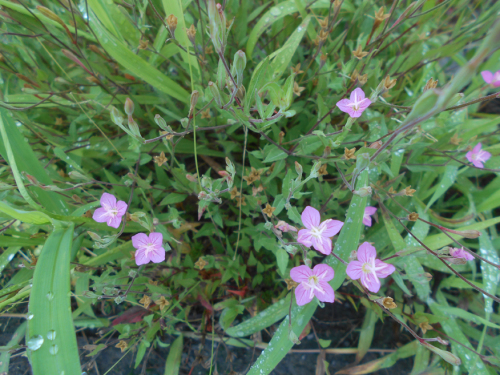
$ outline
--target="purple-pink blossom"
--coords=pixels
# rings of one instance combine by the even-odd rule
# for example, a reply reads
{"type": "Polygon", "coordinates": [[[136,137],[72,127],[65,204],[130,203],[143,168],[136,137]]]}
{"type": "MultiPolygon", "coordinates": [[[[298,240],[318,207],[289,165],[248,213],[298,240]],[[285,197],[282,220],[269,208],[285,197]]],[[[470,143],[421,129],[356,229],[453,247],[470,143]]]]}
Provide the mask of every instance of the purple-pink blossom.
{"type": "Polygon", "coordinates": [[[357,88],[351,92],[350,99],[342,99],[336,104],[339,109],[343,112],[348,113],[351,118],[357,118],[361,116],[364,110],[368,108],[368,107],[372,102],[367,98],[365,98],[365,94],[361,88],[357,88]]]}
{"type": "Polygon", "coordinates": [[[278,221],[277,225],[275,225],[275,229],[278,229],[283,232],[288,232],[292,231],[293,232],[297,232],[297,228],[293,226],[290,225],[284,221],[280,221],[282,220],[278,221]]]}
{"type": "Polygon", "coordinates": [[[395,271],[395,267],[391,264],[386,263],[376,258],[377,254],[376,249],[369,242],[365,242],[359,246],[357,253],[357,261],[351,261],[347,267],[346,272],[349,277],[354,280],[361,279],[361,284],[373,293],[377,293],[380,289],[381,284],[379,278],[386,278],[395,271]]]}
{"type": "Polygon", "coordinates": [[[466,159],[467,157],[468,161],[473,163],[473,165],[479,168],[483,168],[484,167],[483,162],[486,162],[491,157],[491,153],[488,152],[481,149],[483,144],[479,143],[473,148],[473,149],[466,154],[466,159]]]}
{"type": "Polygon", "coordinates": [[[449,251],[450,255],[455,258],[459,258],[464,259],[467,261],[470,261],[474,259],[474,256],[469,253],[462,248],[461,249],[455,248],[450,248],[449,251]]]}
{"type": "Polygon", "coordinates": [[[337,220],[328,219],[322,222],[321,221],[320,214],[318,210],[310,206],[307,206],[302,213],[301,217],[302,222],[306,229],[301,229],[298,233],[297,241],[307,247],[313,246],[318,251],[326,255],[330,254],[332,250],[332,242],[331,237],[339,233],[344,223],[337,220]]]}
{"type": "Polygon", "coordinates": [[[495,87],[500,87],[500,70],[494,73],[493,73],[489,71],[482,71],[481,74],[485,82],[494,86],[495,87]]]}
{"type": "Polygon", "coordinates": [[[101,197],[100,202],[102,207],[94,211],[93,218],[96,222],[106,222],[109,227],[118,228],[121,222],[123,214],[125,215],[127,208],[127,204],[123,201],[118,201],[114,195],[108,193],[104,193],[101,197]]]}
{"type": "Polygon", "coordinates": [[[132,242],[133,246],[137,249],[135,253],[135,260],[137,265],[142,265],[151,262],[155,263],[159,263],[165,260],[165,250],[162,243],[163,237],[161,233],[153,232],[148,236],[144,233],[140,233],[132,236],[132,242]]]}
{"type": "Polygon", "coordinates": [[[290,272],[290,277],[299,284],[295,289],[295,293],[297,305],[301,306],[311,302],[315,295],[320,301],[334,303],[334,289],[327,283],[334,278],[334,270],[329,266],[325,264],[317,264],[312,270],[308,267],[304,265],[292,268],[290,272]]]}
{"type": "Polygon", "coordinates": [[[370,227],[372,226],[372,220],[371,216],[375,214],[377,210],[377,208],[376,207],[368,206],[365,208],[363,219],[363,224],[370,227]]]}

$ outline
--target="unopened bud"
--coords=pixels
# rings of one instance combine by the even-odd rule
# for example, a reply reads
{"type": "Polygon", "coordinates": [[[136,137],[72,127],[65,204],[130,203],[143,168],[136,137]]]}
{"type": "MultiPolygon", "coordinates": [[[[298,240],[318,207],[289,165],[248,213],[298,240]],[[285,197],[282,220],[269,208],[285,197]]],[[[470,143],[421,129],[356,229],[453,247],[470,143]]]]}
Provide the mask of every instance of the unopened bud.
{"type": "Polygon", "coordinates": [[[124,107],[125,113],[129,116],[131,116],[133,114],[134,110],[134,105],[133,101],[129,98],[127,97],[125,101],[124,107]]]}
{"type": "Polygon", "coordinates": [[[40,186],[40,184],[38,180],[33,176],[28,174],[29,173],[24,173],[25,177],[27,178],[30,183],[36,186],[40,186]]]}
{"type": "Polygon", "coordinates": [[[357,250],[354,250],[350,253],[348,261],[350,262],[358,260],[357,259],[357,250]]]}
{"type": "Polygon", "coordinates": [[[375,141],[377,142],[373,142],[369,147],[369,148],[374,149],[378,149],[382,146],[382,142],[380,141],[375,141]]]}
{"type": "Polygon", "coordinates": [[[331,152],[331,147],[327,146],[326,146],[323,153],[323,157],[325,158],[329,156],[331,152]]]}
{"type": "Polygon", "coordinates": [[[417,221],[419,217],[419,214],[415,212],[413,212],[408,215],[408,220],[411,221],[417,221]]]}
{"type": "Polygon", "coordinates": [[[361,196],[359,197],[366,197],[372,195],[372,189],[370,186],[366,186],[359,189],[360,190],[356,190],[355,189],[354,194],[361,196]]]}
{"type": "Polygon", "coordinates": [[[62,25],[64,25],[64,23],[62,20],[62,19],[49,9],[43,6],[38,5],[36,7],[38,11],[48,18],[62,25]]]}
{"type": "Polygon", "coordinates": [[[87,232],[91,238],[95,241],[100,241],[101,239],[101,237],[97,234],[93,232],[89,231],[87,231],[87,232]]]}
{"type": "Polygon", "coordinates": [[[282,220],[278,221],[277,225],[275,225],[275,228],[280,230],[283,232],[288,232],[292,231],[293,232],[297,232],[297,228],[293,226],[290,225],[284,221],[280,221],[282,220]]]}
{"type": "Polygon", "coordinates": [[[285,136],[285,132],[281,131],[280,130],[279,137],[279,143],[281,146],[284,136],[285,136]]]}
{"type": "Polygon", "coordinates": [[[77,171],[72,171],[68,173],[68,176],[72,179],[91,180],[88,177],[77,171]]]}
{"type": "Polygon", "coordinates": [[[154,119],[155,119],[156,124],[162,129],[166,131],[167,131],[167,124],[165,120],[158,114],[156,114],[154,119]]]}
{"type": "Polygon", "coordinates": [[[193,117],[192,116],[193,113],[199,98],[199,92],[196,90],[194,90],[191,95],[190,102],[190,113],[189,117],[193,117]]]}
{"type": "Polygon", "coordinates": [[[172,14],[166,18],[166,22],[172,37],[173,38],[175,39],[175,30],[177,26],[177,21],[178,23],[177,17],[172,14]]]}
{"type": "Polygon", "coordinates": [[[215,101],[219,108],[221,108],[223,107],[222,102],[222,100],[220,92],[217,86],[211,80],[208,84],[208,87],[215,101]]]}
{"type": "Polygon", "coordinates": [[[246,54],[241,50],[240,50],[235,53],[234,57],[234,61],[233,63],[235,67],[236,71],[237,79],[237,84],[238,88],[242,83],[243,77],[243,72],[246,66],[246,54]]]}
{"type": "Polygon", "coordinates": [[[480,235],[481,237],[481,232],[480,232],[476,230],[466,230],[462,231],[449,229],[441,226],[437,226],[442,230],[451,233],[456,234],[463,237],[470,239],[474,239],[479,237],[480,235]]]}
{"type": "Polygon", "coordinates": [[[197,180],[197,174],[192,174],[194,175],[188,174],[186,174],[186,178],[191,182],[196,182],[197,180]]]}
{"type": "Polygon", "coordinates": [[[295,163],[295,169],[297,173],[299,176],[302,175],[303,171],[303,167],[302,169],[301,163],[300,165],[296,160],[295,163]]]}
{"type": "Polygon", "coordinates": [[[320,64],[319,69],[320,69],[325,65],[327,58],[327,54],[322,53],[320,57],[320,64]]]}

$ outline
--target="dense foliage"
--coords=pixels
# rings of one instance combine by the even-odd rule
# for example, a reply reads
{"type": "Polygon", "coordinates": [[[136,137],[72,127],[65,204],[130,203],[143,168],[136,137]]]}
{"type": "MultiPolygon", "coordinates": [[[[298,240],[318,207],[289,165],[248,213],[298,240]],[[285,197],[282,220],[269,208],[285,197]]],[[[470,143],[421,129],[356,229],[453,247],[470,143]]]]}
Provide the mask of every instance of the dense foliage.
{"type": "MultiPolygon", "coordinates": [[[[499,267],[500,167],[498,97],[500,82],[500,2],[493,0],[313,0],[224,0],[221,5],[212,0],[81,0],[1,0],[0,101],[0,304],[4,316],[25,318],[0,356],[0,373],[8,372],[10,356],[25,350],[34,374],[79,374],[90,369],[108,347],[119,347],[145,373],[152,350],[169,347],[164,374],[190,373],[199,365],[216,374],[215,345],[259,348],[247,374],[269,374],[309,331],[315,310],[333,302],[337,312],[350,305],[365,314],[351,367],[329,369],[343,374],[365,374],[391,367],[401,358],[414,357],[411,374],[496,374],[500,365],[499,267]],[[363,359],[372,346],[375,328],[392,318],[407,335],[405,344],[371,362],[363,359]],[[211,357],[184,363],[186,340],[211,347],[211,357]],[[79,337],[94,337],[84,347],[79,337]],[[263,331],[273,337],[263,343],[263,331]]],[[[330,373],[324,350],[320,350],[315,374],[330,373]]],[[[314,331],[320,348],[329,349],[331,338],[314,331]]]]}

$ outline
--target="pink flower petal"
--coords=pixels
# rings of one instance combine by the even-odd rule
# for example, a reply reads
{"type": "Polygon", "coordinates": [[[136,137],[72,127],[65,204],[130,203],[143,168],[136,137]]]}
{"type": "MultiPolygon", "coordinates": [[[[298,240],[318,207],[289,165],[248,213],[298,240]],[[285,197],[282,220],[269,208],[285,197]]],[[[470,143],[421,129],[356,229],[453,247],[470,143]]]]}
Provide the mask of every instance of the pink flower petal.
{"type": "Polygon", "coordinates": [[[107,225],[114,228],[118,228],[120,226],[122,219],[122,217],[120,216],[113,216],[115,217],[110,217],[107,222],[107,225]]]}
{"type": "Polygon", "coordinates": [[[102,206],[105,208],[112,208],[116,207],[116,198],[114,195],[107,193],[103,193],[103,194],[100,199],[101,206],[102,206]]]}
{"type": "Polygon", "coordinates": [[[298,236],[297,241],[307,247],[310,247],[312,244],[312,236],[309,229],[302,229],[298,232],[298,236]]]}
{"type": "Polygon", "coordinates": [[[118,201],[116,206],[118,213],[117,215],[120,216],[126,215],[125,214],[128,206],[127,205],[124,201],[118,201]]]}
{"type": "Polygon", "coordinates": [[[365,214],[372,215],[373,215],[377,212],[377,208],[376,207],[368,206],[366,207],[365,208],[365,214]]]}
{"type": "Polygon", "coordinates": [[[163,247],[159,247],[149,253],[149,257],[152,262],[157,263],[163,262],[165,259],[165,255],[166,257],[165,251],[163,247]]]}
{"type": "Polygon", "coordinates": [[[162,233],[155,232],[151,232],[149,236],[149,241],[158,247],[162,247],[163,243],[163,237],[162,233]]]}
{"type": "Polygon", "coordinates": [[[134,248],[139,249],[146,247],[149,242],[149,237],[144,233],[140,233],[133,236],[132,237],[132,243],[134,248]]]}
{"type": "Polygon", "coordinates": [[[146,250],[144,249],[140,249],[135,252],[135,259],[137,266],[149,263],[150,261],[149,257],[146,254],[146,250]]]}
{"type": "Polygon", "coordinates": [[[321,282],[321,280],[327,282],[333,279],[334,277],[334,272],[333,268],[325,264],[319,264],[314,267],[312,271],[314,275],[316,275],[321,282]]]}
{"type": "Polygon", "coordinates": [[[489,84],[490,83],[492,82],[493,78],[493,73],[489,71],[482,71],[481,74],[485,82],[489,84]]]}
{"type": "Polygon", "coordinates": [[[344,223],[338,220],[336,220],[328,219],[321,224],[321,227],[327,226],[326,227],[323,231],[322,234],[323,237],[330,237],[334,236],[339,233],[342,228],[344,224],[344,223]]]}
{"type": "Polygon", "coordinates": [[[478,154],[481,151],[482,145],[483,144],[479,143],[472,149],[472,153],[474,154],[478,154]]]}
{"type": "Polygon", "coordinates": [[[315,289],[314,294],[320,301],[325,302],[333,303],[334,301],[335,296],[333,288],[326,282],[325,281],[321,281],[317,284],[322,288],[324,292],[322,294],[319,290],[315,289]]]}
{"type": "Polygon", "coordinates": [[[366,263],[370,261],[370,259],[375,258],[376,258],[377,253],[375,247],[373,247],[370,243],[366,242],[364,242],[364,243],[360,245],[357,252],[357,259],[363,263],[366,263]]]}
{"type": "Polygon", "coordinates": [[[93,218],[96,222],[107,222],[109,218],[110,215],[109,215],[107,210],[101,207],[102,208],[99,208],[94,211],[93,218]]]}
{"type": "Polygon", "coordinates": [[[365,95],[364,91],[360,88],[357,88],[351,92],[350,97],[350,101],[353,102],[359,102],[364,99],[365,99],[365,95]]]}
{"type": "Polygon", "coordinates": [[[470,162],[474,161],[472,159],[472,151],[468,151],[470,152],[467,152],[466,157],[467,158],[469,162],[470,162]]]}
{"type": "Polygon", "coordinates": [[[310,295],[310,291],[303,286],[303,284],[301,284],[295,288],[295,293],[296,301],[298,306],[302,306],[308,303],[312,300],[312,296],[310,295]]]}
{"type": "Polygon", "coordinates": [[[351,261],[348,265],[346,271],[347,275],[353,280],[356,280],[360,278],[363,272],[362,270],[362,266],[363,264],[359,261],[351,261]]]}
{"type": "Polygon", "coordinates": [[[463,249],[454,248],[450,248],[449,252],[451,253],[449,254],[455,258],[461,258],[466,260],[469,261],[474,259],[474,256],[469,253],[463,249]]]}
{"type": "Polygon", "coordinates": [[[478,160],[472,160],[473,165],[477,167],[478,168],[483,168],[484,166],[482,162],[478,160]]]}
{"type": "Polygon", "coordinates": [[[336,106],[343,112],[350,113],[348,112],[353,111],[352,107],[350,106],[351,102],[349,99],[343,99],[336,103],[336,106]]]}
{"type": "Polygon", "coordinates": [[[478,156],[478,159],[484,162],[490,159],[491,157],[491,153],[487,152],[488,151],[481,150],[478,156]]]}
{"type": "Polygon", "coordinates": [[[363,224],[369,227],[373,226],[372,225],[372,219],[369,215],[365,215],[362,220],[363,224]]]}
{"type": "Polygon", "coordinates": [[[361,113],[369,107],[372,102],[368,99],[367,98],[360,102],[359,102],[358,107],[359,109],[357,110],[362,112],[361,113]]]}
{"type": "Polygon", "coordinates": [[[303,265],[296,267],[292,268],[290,272],[290,276],[294,281],[299,283],[303,282],[307,282],[309,277],[313,275],[313,271],[308,267],[304,265],[303,265]]]}
{"type": "Polygon", "coordinates": [[[316,250],[323,254],[327,255],[331,254],[332,250],[332,242],[330,238],[326,237],[322,237],[318,238],[316,237],[312,237],[312,244],[315,250],[316,250]]]}
{"type": "Polygon", "coordinates": [[[361,276],[361,281],[362,285],[366,287],[367,289],[373,293],[377,293],[380,289],[381,284],[380,283],[379,279],[377,277],[370,273],[365,273],[363,272],[361,276]]]}
{"type": "Polygon", "coordinates": [[[378,259],[376,260],[375,261],[376,273],[379,278],[385,278],[392,274],[395,270],[395,266],[391,264],[387,263],[385,263],[378,259]]]}
{"type": "Polygon", "coordinates": [[[318,227],[320,224],[320,214],[318,210],[310,206],[307,206],[302,213],[301,217],[303,225],[308,229],[312,229],[314,227],[318,227]]]}

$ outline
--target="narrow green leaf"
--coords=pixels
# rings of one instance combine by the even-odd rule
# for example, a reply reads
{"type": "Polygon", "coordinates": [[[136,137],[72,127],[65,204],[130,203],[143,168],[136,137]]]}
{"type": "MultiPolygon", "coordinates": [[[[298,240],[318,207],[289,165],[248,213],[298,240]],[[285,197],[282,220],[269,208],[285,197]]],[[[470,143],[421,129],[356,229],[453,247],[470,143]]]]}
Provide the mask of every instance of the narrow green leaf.
{"type": "MultiPolygon", "coordinates": [[[[25,335],[27,324],[26,322],[22,322],[17,328],[13,335],[11,339],[4,348],[8,349],[14,347],[18,345],[25,335]]],[[[9,368],[11,353],[7,350],[0,353],[0,374],[9,374],[9,368]]]]}
{"type": "Polygon", "coordinates": [[[120,64],[130,71],[130,73],[140,78],[160,91],[184,103],[189,103],[190,97],[189,93],[185,90],[177,83],[152,66],[140,57],[129,50],[128,46],[120,41],[101,24],[97,17],[91,17],[90,21],[91,25],[97,36],[102,47],[120,64]]]}
{"type": "Polygon", "coordinates": [[[166,361],[164,375],[178,375],[180,367],[183,345],[183,336],[181,335],[175,339],[170,348],[170,350],[166,361]]]}
{"type": "Polygon", "coordinates": [[[0,202],[0,211],[10,216],[15,219],[19,220],[26,223],[41,225],[43,224],[47,224],[51,222],[51,220],[49,216],[41,212],[37,211],[25,211],[17,209],[9,205],[5,202],[0,202]]]}
{"type": "Polygon", "coordinates": [[[74,224],[70,224],[67,228],[58,227],[49,236],[42,250],[35,269],[32,291],[30,296],[29,311],[33,316],[28,325],[27,341],[38,342],[43,342],[39,348],[35,345],[28,344],[27,354],[31,364],[34,375],[57,374],[81,374],[81,368],[75,332],[71,315],[70,294],[70,258],[74,228],[74,224]]]}

